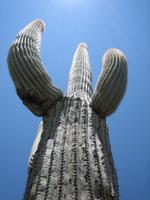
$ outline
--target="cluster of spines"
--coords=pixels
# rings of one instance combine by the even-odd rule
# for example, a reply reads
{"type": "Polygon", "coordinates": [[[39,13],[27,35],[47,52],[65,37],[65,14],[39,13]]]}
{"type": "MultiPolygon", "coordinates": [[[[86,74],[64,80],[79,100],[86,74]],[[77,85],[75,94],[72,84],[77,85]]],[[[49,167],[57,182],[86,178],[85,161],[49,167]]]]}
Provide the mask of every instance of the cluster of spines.
{"type": "MultiPolygon", "coordinates": [[[[55,149],[55,141],[56,135],[54,134],[58,128],[60,111],[61,111],[62,107],[62,102],[58,102],[51,110],[51,114],[50,115],[47,123],[46,126],[44,121],[44,128],[41,136],[41,140],[39,142],[37,150],[35,153],[35,155],[32,154],[34,152],[31,152],[31,157],[35,158],[34,159],[32,164],[29,169],[29,175],[26,190],[24,197],[24,200],[33,199],[37,199],[41,198],[41,193],[45,194],[45,189],[43,187],[43,181],[46,177],[46,179],[50,176],[47,176],[48,173],[47,168],[48,170],[50,164],[53,159],[51,158],[52,156],[52,151],[54,147],[55,149]],[[55,135],[55,138],[51,137],[51,135],[49,133],[50,130],[51,134],[55,135]],[[45,165],[49,164],[48,165],[48,166],[45,165]]],[[[45,184],[47,181],[48,180],[45,180],[45,184]]]]}
{"type": "Polygon", "coordinates": [[[112,155],[109,139],[109,136],[108,127],[106,123],[106,119],[102,118],[101,118],[100,122],[101,134],[100,139],[102,143],[103,148],[104,160],[104,164],[106,169],[108,180],[109,185],[110,189],[110,195],[113,199],[118,200],[119,198],[119,191],[118,187],[117,176],[116,171],[114,165],[114,161],[112,155]]]}
{"type": "Polygon", "coordinates": [[[83,156],[84,166],[83,165],[85,172],[84,177],[87,185],[88,191],[88,198],[89,200],[93,200],[94,199],[93,194],[93,190],[91,182],[91,174],[90,161],[89,156],[88,139],[88,131],[87,133],[88,127],[88,123],[87,125],[88,117],[88,107],[86,103],[85,101],[82,106],[80,122],[81,124],[82,140],[83,144],[82,149],[82,154],[84,157],[83,156]]]}
{"type": "MultiPolygon", "coordinates": [[[[46,183],[44,199],[45,200],[49,199],[52,195],[52,188],[56,186],[54,185],[57,183],[53,183],[53,186],[51,182],[53,181],[52,178],[52,173],[56,160],[56,155],[55,151],[58,145],[58,143],[57,145],[59,139],[62,140],[62,133],[60,136],[59,133],[61,117],[61,110],[63,106],[61,101],[61,103],[58,102],[56,106],[56,110],[55,111],[56,116],[53,120],[52,118],[52,127],[51,131],[52,135],[49,135],[49,140],[50,140],[54,141],[52,143],[51,152],[49,157],[50,161],[48,166],[47,175],[47,183],[46,183]]],[[[48,132],[50,132],[49,128],[48,127],[48,132]]]]}
{"type": "Polygon", "coordinates": [[[94,191],[96,197],[99,198],[104,198],[104,192],[103,181],[103,177],[101,169],[100,160],[102,159],[102,155],[101,157],[100,154],[102,151],[98,151],[99,149],[97,147],[96,137],[97,131],[95,129],[95,124],[100,123],[96,121],[97,117],[92,111],[92,110],[89,106],[88,111],[88,125],[89,135],[90,143],[91,143],[89,148],[91,149],[90,151],[93,155],[93,163],[95,166],[96,170],[93,172],[97,178],[97,179],[94,184],[95,184],[94,191]]]}

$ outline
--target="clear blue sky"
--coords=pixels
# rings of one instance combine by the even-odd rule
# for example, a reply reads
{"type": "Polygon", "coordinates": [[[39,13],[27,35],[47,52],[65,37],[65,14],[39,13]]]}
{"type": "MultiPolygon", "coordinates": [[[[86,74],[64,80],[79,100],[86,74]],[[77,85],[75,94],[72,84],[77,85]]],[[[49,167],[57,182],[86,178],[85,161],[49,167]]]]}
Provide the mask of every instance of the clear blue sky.
{"type": "Polygon", "coordinates": [[[106,49],[111,48],[119,48],[125,53],[128,61],[128,68],[129,74],[127,92],[119,108],[108,120],[113,154],[117,170],[120,188],[120,200],[149,200],[150,198],[150,111],[150,21],[150,0],[55,0],[28,0],[24,1],[16,0],[1,0],[0,11],[0,75],[0,156],[0,200],[18,200],[22,199],[27,175],[27,163],[28,157],[37,129],[39,123],[41,119],[36,117],[25,107],[17,96],[15,92],[14,86],[10,78],[7,67],[6,59],[9,47],[17,32],[27,24],[34,19],[39,18],[43,19],[46,23],[46,29],[43,35],[41,54],[45,65],[55,85],[66,92],[68,74],[75,49],[78,43],[82,41],[86,42],[89,48],[89,52],[93,71],[93,85],[94,87],[101,68],[101,58],[106,49]]]}

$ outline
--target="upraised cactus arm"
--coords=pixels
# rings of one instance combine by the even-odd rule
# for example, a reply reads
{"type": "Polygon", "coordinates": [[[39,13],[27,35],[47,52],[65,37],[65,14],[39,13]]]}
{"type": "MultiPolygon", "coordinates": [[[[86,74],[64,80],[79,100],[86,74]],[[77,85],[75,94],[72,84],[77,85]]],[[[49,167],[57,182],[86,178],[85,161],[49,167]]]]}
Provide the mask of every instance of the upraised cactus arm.
{"type": "Polygon", "coordinates": [[[98,79],[95,92],[92,98],[91,106],[102,116],[104,117],[111,114],[111,113],[115,111],[119,104],[125,92],[127,83],[127,64],[126,59],[124,55],[120,50],[116,49],[108,49],[103,56],[102,65],[103,63],[102,70],[98,79]]]}
{"type": "Polygon", "coordinates": [[[53,86],[49,77],[41,62],[40,55],[41,32],[45,31],[44,30],[44,22],[40,20],[35,20],[28,24],[25,28],[19,32],[16,38],[13,42],[10,48],[8,56],[8,64],[10,73],[15,85],[17,93],[22,100],[25,105],[36,115],[40,116],[45,114],[51,105],[55,103],[59,99],[63,96],[60,90],[53,86]]]}

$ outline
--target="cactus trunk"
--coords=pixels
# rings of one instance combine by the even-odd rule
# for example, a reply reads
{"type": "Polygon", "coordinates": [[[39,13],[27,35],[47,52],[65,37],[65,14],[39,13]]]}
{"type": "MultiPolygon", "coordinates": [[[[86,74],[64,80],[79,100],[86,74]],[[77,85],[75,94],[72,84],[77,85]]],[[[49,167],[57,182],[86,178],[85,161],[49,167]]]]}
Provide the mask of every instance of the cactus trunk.
{"type": "Polygon", "coordinates": [[[57,103],[50,111],[50,115],[45,117],[43,120],[43,131],[38,149],[33,159],[33,163],[29,171],[29,176],[24,200],[34,199],[39,200],[80,200],[84,200],[88,199],[93,200],[103,199],[107,200],[118,199],[117,185],[117,181],[114,169],[108,137],[107,127],[104,119],[99,117],[85,101],[78,98],[71,98],[67,97],[57,103]]]}

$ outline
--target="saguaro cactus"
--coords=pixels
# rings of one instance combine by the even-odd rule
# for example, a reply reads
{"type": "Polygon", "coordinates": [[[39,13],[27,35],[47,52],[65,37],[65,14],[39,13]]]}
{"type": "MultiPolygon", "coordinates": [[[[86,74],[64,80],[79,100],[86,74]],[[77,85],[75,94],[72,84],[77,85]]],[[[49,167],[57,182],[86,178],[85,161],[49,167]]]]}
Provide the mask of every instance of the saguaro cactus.
{"type": "Polygon", "coordinates": [[[74,56],[72,65],[69,76],[69,80],[67,96],[64,96],[60,90],[53,86],[49,77],[41,62],[39,54],[41,37],[41,33],[44,29],[44,23],[40,20],[34,20],[19,33],[13,42],[9,51],[8,58],[8,62],[10,73],[16,87],[17,92],[23,102],[35,115],[43,117],[43,121],[40,125],[38,133],[32,148],[29,160],[29,173],[24,200],[110,200],[115,200],[119,199],[118,194],[118,187],[116,174],[109,141],[108,129],[105,118],[116,109],[124,94],[127,80],[127,65],[125,57],[122,52],[116,49],[109,49],[104,55],[102,65],[102,71],[98,80],[95,92],[93,95],[92,82],[92,76],[87,47],[86,43],[80,43],[78,46],[74,56]]]}

